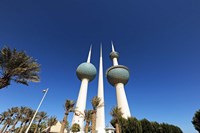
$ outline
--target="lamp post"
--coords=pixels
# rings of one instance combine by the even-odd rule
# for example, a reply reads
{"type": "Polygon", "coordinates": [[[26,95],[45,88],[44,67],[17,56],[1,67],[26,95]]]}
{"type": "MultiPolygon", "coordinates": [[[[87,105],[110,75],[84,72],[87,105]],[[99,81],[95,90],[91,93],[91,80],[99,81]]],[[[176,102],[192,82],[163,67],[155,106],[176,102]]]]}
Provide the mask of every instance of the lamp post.
{"type": "Polygon", "coordinates": [[[48,87],[46,90],[43,90],[44,94],[43,97],[40,102],[34,115],[25,133],[28,133],[29,130],[36,115],[45,97],[48,91],[48,87]]]}

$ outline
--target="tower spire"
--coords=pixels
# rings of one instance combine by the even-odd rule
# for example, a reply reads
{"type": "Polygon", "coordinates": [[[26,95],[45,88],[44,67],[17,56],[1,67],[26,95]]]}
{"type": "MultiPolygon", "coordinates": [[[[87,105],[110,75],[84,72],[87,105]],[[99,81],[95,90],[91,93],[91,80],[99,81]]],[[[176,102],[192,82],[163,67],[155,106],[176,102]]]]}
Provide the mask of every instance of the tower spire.
{"type": "Polygon", "coordinates": [[[113,64],[114,66],[118,65],[118,60],[119,56],[118,52],[115,51],[113,41],[111,41],[112,51],[110,54],[110,57],[113,62],[113,64]]]}
{"type": "Polygon", "coordinates": [[[102,42],[100,45],[100,59],[102,56],[102,42]]]}
{"type": "Polygon", "coordinates": [[[97,94],[98,96],[101,100],[100,105],[101,105],[98,109],[97,107],[96,122],[96,131],[99,133],[105,133],[105,116],[104,101],[104,91],[103,76],[103,64],[102,49],[102,45],[101,43],[100,50],[100,55],[99,68],[99,72],[98,87],[98,94],[97,94]]]}
{"type": "Polygon", "coordinates": [[[112,52],[115,52],[113,41],[111,41],[112,48],[112,52]]]}
{"type": "Polygon", "coordinates": [[[90,63],[91,57],[92,44],[91,43],[90,49],[88,54],[87,63],[90,63]]]}

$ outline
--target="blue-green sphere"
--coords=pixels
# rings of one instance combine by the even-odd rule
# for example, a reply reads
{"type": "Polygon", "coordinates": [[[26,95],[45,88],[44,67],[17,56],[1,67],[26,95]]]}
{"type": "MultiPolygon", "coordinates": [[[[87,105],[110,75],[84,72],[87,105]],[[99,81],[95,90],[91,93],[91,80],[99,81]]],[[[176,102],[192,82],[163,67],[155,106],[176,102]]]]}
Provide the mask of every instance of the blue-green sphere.
{"type": "Polygon", "coordinates": [[[128,68],[122,65],[116,65],[118,66],[113,66],[108,69],[106,74],[108,82],[112,85],[115,86],[115,84],[119,83],[123,83],[124,85],[128,82],[129,78],[129,72],[128,68]]]}
{"type": "Polygon", "coordinates": [[[84,78],[89,79],[89,81],[91,81],[95,78],[96,74],[96,69],[94,65],[90,63],[85,62],[85,63],[80,64],[77,69],[76,71],[77,77],[81,80],[84,78]]]}

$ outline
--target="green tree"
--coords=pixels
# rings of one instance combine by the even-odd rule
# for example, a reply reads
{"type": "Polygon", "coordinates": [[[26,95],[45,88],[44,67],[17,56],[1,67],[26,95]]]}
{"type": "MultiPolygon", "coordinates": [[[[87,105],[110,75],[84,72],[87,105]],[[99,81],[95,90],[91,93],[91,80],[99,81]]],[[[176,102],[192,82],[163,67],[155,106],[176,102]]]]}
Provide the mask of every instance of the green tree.
{"type": "Polygon", "coordinates": [[[192,124],[193,124],[195,129],[200,133],[200,109],[197,111],[196,111],[193,117],[192,124]]]}
{"type": "Polygon", "coordinates": [[[95,130],[96,126],[96,116],[97,108],[103,106],[99,103],[101,103],[101,99],[99,97],[95,96],[96,97],[93,97],[92,101],[91,101],[93,109],[92,112],[92,133],[96,133],[96,128],[95,130]]]}
{"type": "Polygon", "coordinates": [[[60,133],[64,133],[65,128],[66,130],[67,120],[69,113],[74,111],[75,102],[72,100],[66,100],[65,103],[65,107],[64,105],[65,112],[64,117],[62,123],[61,130],[60,128],[60,133]]]}
{"type": "Polygon", "coordinates": [[[111,125],[112,123],[116,130],[116,133],[120,133],[121,132],[120,129],[120,124],[119,126],[120,122],[120,118],[121,119],[123,114],[121,110],[121,108],[116,107],[112,108],[112,109],[110,113],[113,118],[112,122],[111,120],[111,125]]]}
{"type": "Polygon", "coordinates": [[[11,80],[12,81],[26,85],[28,85],[28,83],[29,81],[34,82],[39,82],[39,78],[38,74],[40,69],[39,68],[39,64],[31,57],[27,55],[26,54],[24,51],[19,52],[18,53],[16,49],[11,50],[9,47],[4,47],[0,52],[0,74],[1,72],[0,79],[0,89],[1,89],[10,85],[11,80]]]}
{"type": "Polygon", "coordinates": [[[163,133],[182,133],[182,130],[178,127],[170,124],[164,123],[160,124],[161,127],[160,130],[161,128],[160,132],[163,133]]]}
{"type": "Polygon", "coordinates": [[[160,129],[160,124],[156,122],[151,122],[152,127],[153,129],[153,133],[161,133],[159,127],[160,129]]]}
{"type": "Polygon", "coordinates": [[[71,128],[71,131],[74,133],[81,131],[80,130],[80,125],[76,123],[74,123],[71,128]]]}
{"type": "Polygon", "coordinates": [[[126,119],[121,117],[120,119],[119,117],[120,132],[121,133],[142,133],[142,127],[140,121],[139,121],[135,118],[134,117],[130,117],[126,119]]]}
{"type": "Polygon", "coordinates": [[[172,131],[172,133],[183,133],[181,129],[177,126],[173,125],[170,125],[170,127],[172,131]]]}
{"type": "Polygon", "coordinates": [[[147,119],[144,119],[140,120],[142,127],[142,133],[153,133],[153,127],[151,123],[151,121],[150,123],[147,119]]]}

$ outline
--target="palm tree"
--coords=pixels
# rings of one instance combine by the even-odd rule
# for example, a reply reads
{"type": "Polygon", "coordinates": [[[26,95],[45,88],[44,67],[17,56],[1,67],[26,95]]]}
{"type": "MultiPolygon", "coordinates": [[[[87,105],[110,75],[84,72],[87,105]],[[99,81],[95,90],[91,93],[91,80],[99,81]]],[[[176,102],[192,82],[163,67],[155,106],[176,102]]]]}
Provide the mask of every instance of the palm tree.
{"type": "Polygon", "coordinates": [[[4,125],[0,132],[1,133],[5,132],[3,131],[7,131],[7,130],[12,123],[12,119],[10,117],[6,118],[6,119],[4,123],[4,125]]]}
{"type": "Polygon", "coordinates": [[[35,111],[31,110],[33,109],[27,108],[25,111],[25,117],[23,119],[23,123],[24,123],[22,127],[21,128],[19,133],[22,133],[26,127],[28,125],[29,125],[31,120],[33,116],[35,111]]]}
{"type": "Polygon", "coordinates": [[[8,129],[12,121],[12,124],[14,124],[15,118],[16,113],[17,115],[18,107],[12,107],[10,110],[9,108],[7,112],[9,113],[9,119],[6,121],[8,121],[7,123],[7,127],[8,129]]]}
{"type": "Polygon", "coordinates": [[[74,133],[81,131],[80,130],[80,125],[76,123],[74,123],[71,128],[71,131],[74,133]]]}
{"type": "Polygon", "coordinates": [[[10,114],[6,111],[5,111],[1,114],[0,123],[1,125],[6,119],[9,115],[10,114]]]}
{"type": "Polygon", "coordinates": [[[50,117],[47,122],[48,126],[47,133],[50,133],[51,127],[57,123],[57,118],[55,117],[50,117]]]}
{"type": "Polygon", "coordinates": [[[12,126],[13,121],[14,120],[10,117],[6,119],[7,127],[6,125],[5,133],[10,126],[11,124],[12,126]]]}
{"type": "Polygon", "coordinates": [[[16,118],[11,129],[11,131],[14,131],[15,129],[16,124],[17,124],[22,117],[23,114],[26,107],[21,107],[19,108],[18,106],[16,114],[16,118]]]}
{"type": "Polygon", "coordinates": [[[37,133],[38,129],[39,126],[43,119],[44,120],[48,118],[46,117],[48,117],[46,112],[39,112],[37,116],[38,123],[37,123],[34,133],[37,133]]]}
{"type": "Polygon", "coordinates": [[[88,133],[89,126],[92,119],[92,110],[85,110],[84,114],[85,112],[84,119],[86,123],[85,128],[85,133],[88,133]]]}
{"type": "Polygon", "coordinates": [[[17,113],[18,109],[18,107],[13,107],[10,109],[8,109],[8,114],[9,112],[10,117],[14,117],[12,116],[17,113]]]}
{"type": "Polygon", "coordinates": [[[39,131],[37,132],[42,133],[43,130],[47,128],[47,121],[42,121],[40,124],[40,128],[38,129],[39,131]]]}
{"type": "Polygon", "coordinates": [[[65,110],[64,119],[63,117],[62,125],[60,131],[60,133],[64,133],[65,127],[66,129],[67,119],[69,112],[73,112],[74,111],[74,107],[75,103],[73,100],[66,100],[64,108],[65,110]]]}
{"type": "Polygon", "coordinates": [[[21,121],[20,126],[17,131],[17,133],[19,133],[25,123],[26,119],[25,118],[26,114],[29,110],[29,108],[28,107],[24,107],[22,111],[21,109],[22,112],[20,113],[22,113],[20,118],[19,121],[21,121]]]}
{"type": "Polygon", "coordinates": [[[116,133],[120,133],[119,119],[122,117],[123,113],[121,112],[121,108],[115,107],[113,108],[112,109],[110,113],[113,118],[113,119],[115,122],[116,133]]]}
{"type": "Polygon", "coordinates": [[[0,71],[1,75],[0,76],[0,89],[1,89],[10,85],[11,80],[12,81],[26,85],[28,85],[28,83],[29,81],[34,82],[39,82],[39,78],[38,74],[39,70],[39,64],[31,57],[27,55],[26,54],[24,51],[19,52],[18,53],[16,49],[12,50],[8,47],[4,47],[0,52],[0,71]]]}
{"type": "Polygon", "coordinates": [[[103,106],[99,103],[101,103],[101,99],[99,97],[95,96],[96,97],[93,97],[92,101],[91,101],[93,109],[92,112],[92,133],[93,133],[97,132],[95,131],[96,125],[96,116],[97,108],[103,106]]]}

